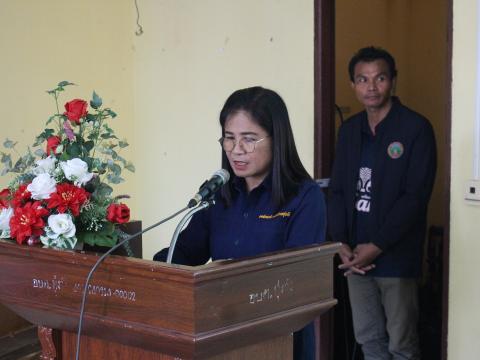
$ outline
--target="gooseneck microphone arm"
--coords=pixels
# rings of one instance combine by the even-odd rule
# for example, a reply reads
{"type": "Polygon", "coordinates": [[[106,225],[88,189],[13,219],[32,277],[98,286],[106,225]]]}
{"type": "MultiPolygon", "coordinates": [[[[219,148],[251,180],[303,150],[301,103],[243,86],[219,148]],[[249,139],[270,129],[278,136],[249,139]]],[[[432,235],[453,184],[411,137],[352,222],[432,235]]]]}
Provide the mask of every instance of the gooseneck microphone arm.
{"type": "Polygon", "coordinates": [[[81,334],[85,307],[88,290],[88,286],[92,276],[95,271],[102,262],[114,251],[124,244],[142,234],[158,226],[175,217],[189,208],[187,206],[168,217],[148,227],[143,230],[133,234],[124,239],[110,249],[99,258],[91,269],[86,279],[84,287],[80,311],[78,327],[77,333],[76,350],[76,354],[75,359],[79,360],[81,339],[81,334]]]}
{"type": "Polygon", "coordinates": [[[98,267],[111,253],[124,244],[136,237],[156,227],[173,218],[188,209],[195,207],[185,216],[177,227],[169,249],[167,262],[171,263],[172,256],[176,241],[181,230],[189,218],[196,212],[208,207],[213,201],[213,194],[221,188],[230,178],[230,174],[225,169],[220,169],[213,174],[210,180],[206,181],[195,195],[189,202],[187,206],[170,216],[150,226],[145,229],[127,237],[111,248],[99,258],[90,271],[86,279],[83,291],[77,334],[76,351],[75,359],[79,360],[82,328],[86,301],[89,283],[93,274],[98,267]]]}
{"type": "Polygon", "coordinates": [[[214,204],[213,200],[209,201],[203,201],[198,205],[192,209],[183,217],[179,223],[176,228],[169,247],[166,263],[171,264],[172,262],[173,254],[176,244],[179,235],[184,226],[187,222],[195,213],[207,208],[212,204],[214,204]]]}

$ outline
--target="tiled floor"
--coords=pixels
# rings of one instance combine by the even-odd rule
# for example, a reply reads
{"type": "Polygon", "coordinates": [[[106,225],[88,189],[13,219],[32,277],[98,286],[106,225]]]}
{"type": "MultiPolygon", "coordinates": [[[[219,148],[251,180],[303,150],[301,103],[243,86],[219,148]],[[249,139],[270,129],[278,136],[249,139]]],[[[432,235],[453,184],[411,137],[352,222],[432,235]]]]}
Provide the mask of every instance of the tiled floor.
{"type": "Polygon", "coordinates": [[[37,337],[37,327],[30,327],[18,332],[10,334],[0,338],[0,360],[35,360],[39,359],[40,351],[40,344],[37,337]]]}

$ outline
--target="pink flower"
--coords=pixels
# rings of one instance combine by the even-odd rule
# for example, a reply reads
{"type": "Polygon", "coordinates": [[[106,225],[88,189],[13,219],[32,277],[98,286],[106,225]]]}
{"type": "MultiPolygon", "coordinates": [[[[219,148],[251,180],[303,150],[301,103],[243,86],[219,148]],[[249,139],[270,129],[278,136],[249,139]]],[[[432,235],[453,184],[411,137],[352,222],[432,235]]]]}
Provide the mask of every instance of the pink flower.
{"type": "Polygon", "coordinates": [[[70,141],[73,141],[75,138],[75,136],[72,128],[69,122],[67,121],[66,120],[63,124],[64,131],[67,137],[70,141]]]}

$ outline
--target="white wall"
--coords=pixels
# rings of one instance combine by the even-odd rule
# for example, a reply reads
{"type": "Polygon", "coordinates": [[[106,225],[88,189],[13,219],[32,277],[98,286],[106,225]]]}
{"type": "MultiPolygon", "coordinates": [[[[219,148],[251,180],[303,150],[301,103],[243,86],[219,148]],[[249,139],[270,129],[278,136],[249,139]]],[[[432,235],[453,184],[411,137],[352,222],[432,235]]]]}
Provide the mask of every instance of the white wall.
{"type": "Polygon", "coordinates": [[[476,15],[476,1],[472,0],[466,1],[455,0],[453,12],[453,83],[452,106],[451,181],[451,224],[449,304],[449,317],[448,358],[452,360],[460,359],[465,360],[474,360],[479,358],[480,346],[478,339],[480,332],[480,312],[477,307],[480,300],[480,293],[478,265],[478,255],[480,251],[480,207],[467,204],[463,199],[465,183],[472,175],[473,136],[475,111],[476,37],[477,24],[480,20],[476,15]]]}
{"type": "MultiPolygon", "coordinates": [[[[236,89],[257,85],[268,87],[278,91],[287,103],[300,155],[307,169],[313,172],[313,1],[307,0],[278,1],[274,0],[201,0],[147,0],[139,2],[144,35],[135,38],[135,116],[138,122],[135,135],[137,175],[141,185],[138,189],[140,209],[138,213],[145,226],[171,214],[185,205],[201,183],[220,167],[220,149],[217,139],[221,136],[218,115],[225,100],[236,89]]],[[[144,258],[150,258],[157,251],[168,244],[178,219],[144,236],[144,258]]]]}

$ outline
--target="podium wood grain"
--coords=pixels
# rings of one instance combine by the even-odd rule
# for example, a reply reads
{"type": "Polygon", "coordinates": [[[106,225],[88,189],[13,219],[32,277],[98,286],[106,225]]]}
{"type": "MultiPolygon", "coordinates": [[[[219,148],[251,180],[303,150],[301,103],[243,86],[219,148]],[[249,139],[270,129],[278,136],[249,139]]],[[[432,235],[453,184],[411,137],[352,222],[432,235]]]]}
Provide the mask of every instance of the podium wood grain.
{"type": "MultiPolygon", "coordinates": [[[[174,265],[118,256],[107,258],[94,275],[88,290],[82,342],[82,359],[176,359],[239,359],[243,358],[274,359],[291,359],[291,333],[300,329],[337,302],[333,297],[333,254],[338,250],[338,244],[325,244],[279,252],[257,257],[215,262],[196,267],[174,265]],[[93,358],[92,354],[104,354],[93,358]]],[[[22,246],[0,240],[0,302],[27,320],[44,328],[60,330],[50,336],[56,344],[57,359],[71,359],[75,351],[75,337],[84,282],[89,271],[98,258],[97,254],[22,246]]]]}

